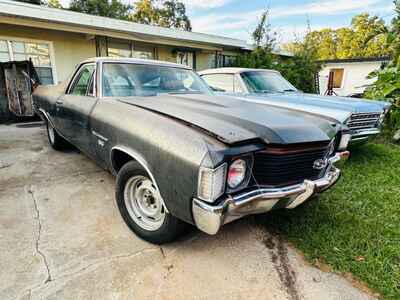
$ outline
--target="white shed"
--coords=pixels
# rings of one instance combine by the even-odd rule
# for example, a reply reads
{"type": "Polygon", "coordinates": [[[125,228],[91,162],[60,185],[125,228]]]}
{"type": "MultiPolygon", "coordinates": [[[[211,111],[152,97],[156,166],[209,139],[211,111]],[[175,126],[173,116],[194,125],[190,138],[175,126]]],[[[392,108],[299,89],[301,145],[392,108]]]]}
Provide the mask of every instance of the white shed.
{"type": "Polygon", "coordinates": [[[371,72],[380,68],[383,63],[387,62],[391,59],[387,57],[372,57],[368,58],[340,59],[323,61],[323,67],[319,74],[319,78],[320,94],[326,94],[329,86],[329,78],[331,73],[331,81],[333,93],[339,96],[349,96],[355,94],[362,94],[364,91],[367,85],[373,83],[374,79],[367,79],[367,77],[371,72]]]}

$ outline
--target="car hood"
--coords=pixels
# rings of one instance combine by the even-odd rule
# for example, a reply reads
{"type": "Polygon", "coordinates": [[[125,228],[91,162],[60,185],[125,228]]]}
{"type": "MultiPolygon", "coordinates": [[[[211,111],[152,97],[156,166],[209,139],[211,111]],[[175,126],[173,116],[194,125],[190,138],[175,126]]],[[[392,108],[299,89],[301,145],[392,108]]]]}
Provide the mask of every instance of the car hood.
{"type": "Polygon", "coordinates": [[[390,104],[386,102],[374,101],[346,97],[324,96],[312,94],[300,93],[285,93],[277,94],[248,94],[244,95],[238,94],[235,96],[247,101],[254,101],[258,103],[263,103],[295,110],[304,111],[322,116],[327,118],[336,120],[342,123],[346,121],[352,113],[362,113],[383,112],[384,108],[390,106],[390,104]]]}
{"type": "Polygon", "coordinates": [[[332,127],[330,123],[320,118],[294,111],[249,102],[245,103],[233,97],[199,94],[172,94],[163,94],[158,96],[148,97],[130,97],[118,99],[119,101],[171,117],[202,129],[212,134],[225,143],[230,144],[253,139],[262,139],[265,143],[278,144],[286,144],[325,141],[331,140],[339,129],[332,127]]]}

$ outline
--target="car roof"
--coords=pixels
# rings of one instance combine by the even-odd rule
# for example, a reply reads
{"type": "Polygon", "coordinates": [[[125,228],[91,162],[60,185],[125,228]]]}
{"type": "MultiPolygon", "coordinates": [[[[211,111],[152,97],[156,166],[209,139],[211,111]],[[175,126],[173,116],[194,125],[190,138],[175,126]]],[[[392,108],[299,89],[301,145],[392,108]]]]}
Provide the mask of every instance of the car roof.
{"type": "Polygon", "coordinates": [[[250,71],[261,71],[274,72],[279,73],[278,71],[270,69],[265,69],[245,68],[239,68],[226,67],[222,68],[209,69],[201,71],[200,71],[197,73],[201,75],[212,74],[239,74],[243,72],[250,71]]]}
{"type": "Polygon", "coordinates": [[[170,62],[157,60],[144,59],[132,58],[107,57],[94,57],[85,60],[81,63],[99,62],[106,63],[124,63],[152,65],[165,66],[177,68],[187,69],[191,70],[191,68],[185,65],[170,62]]]}

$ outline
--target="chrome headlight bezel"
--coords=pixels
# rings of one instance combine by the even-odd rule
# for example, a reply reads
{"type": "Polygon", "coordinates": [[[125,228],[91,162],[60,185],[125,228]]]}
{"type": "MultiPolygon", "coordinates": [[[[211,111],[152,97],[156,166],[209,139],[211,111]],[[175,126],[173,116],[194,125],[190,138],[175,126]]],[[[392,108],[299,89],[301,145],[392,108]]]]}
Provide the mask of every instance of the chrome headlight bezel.
{"type": "Polygon", "coordinates": [[[239,158],[234,160],[233,160],[229,166],[227,176],[227,184],[228,188],[233,190],[238,188],[243,183],[246,178],[248,164],[245,159],[239,158]],[[242,172],[238,178],[240,180],[236,182],[231,182],[230,180],[231,172],[234,167],[241,168],[243,168],[242,172]]]}
{"type": "Polygon", "coordinates": [[[227,168],[228,166],[226,162],[214,169],[205,167],[200,167],[199,171],[198,180],[198,184],[197,197],[202,200],[211,203],[215,202],[219,197],[225,193],[226,184],[227,168]]]}

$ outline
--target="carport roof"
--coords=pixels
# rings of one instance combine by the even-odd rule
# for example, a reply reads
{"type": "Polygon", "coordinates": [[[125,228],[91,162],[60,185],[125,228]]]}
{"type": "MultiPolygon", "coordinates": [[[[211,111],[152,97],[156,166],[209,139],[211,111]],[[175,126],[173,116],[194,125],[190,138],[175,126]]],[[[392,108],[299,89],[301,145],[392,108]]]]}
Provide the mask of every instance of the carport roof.
{"type": "Polygon", "coordinates": [[[139,35],[149,37],[198,43],[231,48],[237,48],[245,50],[250,50],[251,46],[244,40],[230,38],[214,35],[184,31],[182,30],[142,24],[103,17],[90,15],[66,10],[52,8],[31,4],[6,0],[0,0],[0,16],[43,22],[57,24],[62,24],[72,26],[81,29],[92,29],[101,30],[106,36],[108,32],[117,32],[126,34],[139,35]]]}

